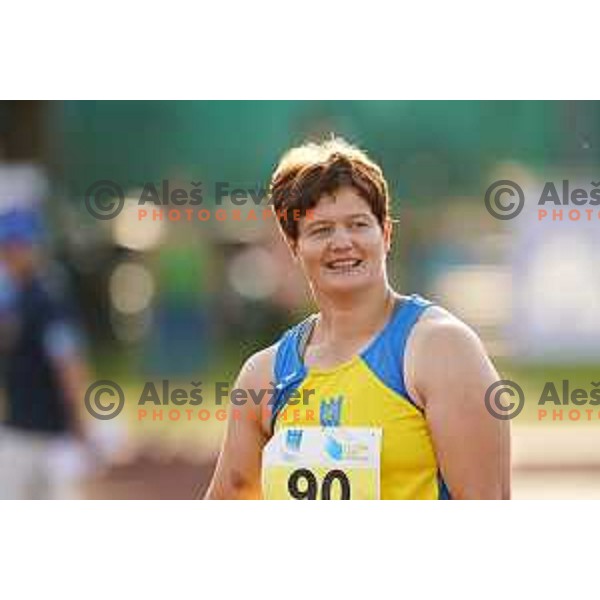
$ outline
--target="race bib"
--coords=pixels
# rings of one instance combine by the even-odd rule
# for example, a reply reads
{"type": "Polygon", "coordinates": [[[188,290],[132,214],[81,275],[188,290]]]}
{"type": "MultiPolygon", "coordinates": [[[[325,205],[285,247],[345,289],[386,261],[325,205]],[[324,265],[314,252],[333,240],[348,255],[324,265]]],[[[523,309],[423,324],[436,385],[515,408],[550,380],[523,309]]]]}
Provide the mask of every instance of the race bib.
{"type": "Polygon", "coordinates": [[[262,474],[263,498],[268,499],[331,500],[374,500],[380,498],[380,462],[382,429],[377,428],[331,427],[303,427],[299,428],[285,428],[278,431],[264,448],[262,474]]]}

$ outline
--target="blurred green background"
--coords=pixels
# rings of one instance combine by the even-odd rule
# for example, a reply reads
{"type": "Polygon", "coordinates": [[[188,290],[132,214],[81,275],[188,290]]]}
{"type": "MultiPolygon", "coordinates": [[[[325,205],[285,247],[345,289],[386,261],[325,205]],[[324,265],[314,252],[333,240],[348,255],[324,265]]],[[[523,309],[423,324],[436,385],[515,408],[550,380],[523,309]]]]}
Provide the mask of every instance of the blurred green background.
{"type": "MultiPolygon", "coordinates": [[[[600,102],[495,101],[168,101],[71,101],[63,102],[0,102],[0,154],[3,165],[29,163],[42,171],[48,184],[43,207],[52,254],[78,300],[88,336],[91,359],[96,376],[121,382],[135,399],[145,380],[204,381],[233,380],[244,357],[277,339],[278,333],[311,310],[310,295],[272,222],[139,222],[127,207],[115,220],[95,220],[85,208],[85,192],[96,180],[116,181],[131,200],[147,182],[191,188],[191,182],[202,182],[204,208],[215,208],[214,184],[227,181],[230,187],[264,188],[281,154],[292,145],[337,134],[366,150],[382,167],[393,192],[393,215],[399,219],[389,266],[393,284],[403,293],[420,293],[451,309],[479,332],[503,377],[517,381],[526,391],[527,405],[515,424],[539,426],[537,399],[546,380],[572,379],[572,385],[590,389],[590,382],[600,380],[600,344],[589,343],[581,353],[568,351],[577,342],[571,328],[579,313],[575,305],[564,323],[550,311],[544,319],[555,328],[539,332],[520,309],[519,282],[541,267],[528,260],[528,250],[514,256],[521,242],[550,244],[553,240],[530,232],[525,221],[497,221],[486,211],[483,199],[490,182],[506,178],[521,182],[543,181],[551,174],[583,178],[600,164],[600,102]],[[524,352],[517,333],[540,337],[538,347],[524,352]]],[[[135,423],[135,402],[128,402],[122,426],[129,436],[162,437],[215,449],[222,433],[222,423],[135,423]]],[[[580,302],[600,314],[600,284],[591,272],[580,302]]],[[[544,293],[560,294],[560,281],[547,277],[537,296],[524,299],[544,311],[544,293]]],[[[566,247],[565,268],[585,275],[587,267],[570,258],[566,247]]],[[[594,250],[592,235],[569,227],[594,250]]],[[[593,422],[578,421],[567,425],[598,427],[600,419],[593,422]]],[[[600,333],[599,318],[587,330],[600,333]]],[[[565,427],[565,422],[547,422],[550,427],[565,427]]]]}

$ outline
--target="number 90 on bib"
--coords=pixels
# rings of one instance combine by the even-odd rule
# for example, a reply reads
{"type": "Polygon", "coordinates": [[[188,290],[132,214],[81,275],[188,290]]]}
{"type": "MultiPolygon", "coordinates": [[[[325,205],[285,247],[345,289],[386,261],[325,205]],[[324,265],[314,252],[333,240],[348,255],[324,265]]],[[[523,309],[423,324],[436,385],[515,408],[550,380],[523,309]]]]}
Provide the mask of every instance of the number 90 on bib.
{"type": "Polygon", "coordinates": [[[285,428],[278,431],[264,448],[263,455],[262,476],[263,498],[268,499],[337,500],[380,499],[380,477],[381,429],[373,428],[333,427],[329,428],[313,427],[299,428],[285,428]]]}

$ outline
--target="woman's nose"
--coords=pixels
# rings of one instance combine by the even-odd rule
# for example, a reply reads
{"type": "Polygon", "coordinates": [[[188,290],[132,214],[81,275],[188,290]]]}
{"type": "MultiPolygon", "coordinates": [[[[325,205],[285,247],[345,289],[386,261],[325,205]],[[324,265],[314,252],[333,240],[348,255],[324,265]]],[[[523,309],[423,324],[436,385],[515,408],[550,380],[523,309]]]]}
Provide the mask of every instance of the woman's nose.
{"type": "Polygon", "coordinates": [[[352,246],[352,238],[349,231],[344,227],[336,227],[330,240],[332,250],[333,249],[345,249],[352,246]]]}

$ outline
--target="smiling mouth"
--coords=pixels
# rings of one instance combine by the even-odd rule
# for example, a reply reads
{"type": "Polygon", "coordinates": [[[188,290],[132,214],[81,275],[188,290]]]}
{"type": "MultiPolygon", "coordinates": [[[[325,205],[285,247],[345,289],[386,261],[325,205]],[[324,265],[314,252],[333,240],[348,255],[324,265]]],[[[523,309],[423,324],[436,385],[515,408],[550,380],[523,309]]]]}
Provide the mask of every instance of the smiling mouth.
{"type": "Polygon", "coordinates": [[[339,273],[344,273],[351,272],[356,270],[362,266],[364,262],[362,259],[339,259],[331,261],[325,263],[327,270],[332,272],[339,273]]]}

